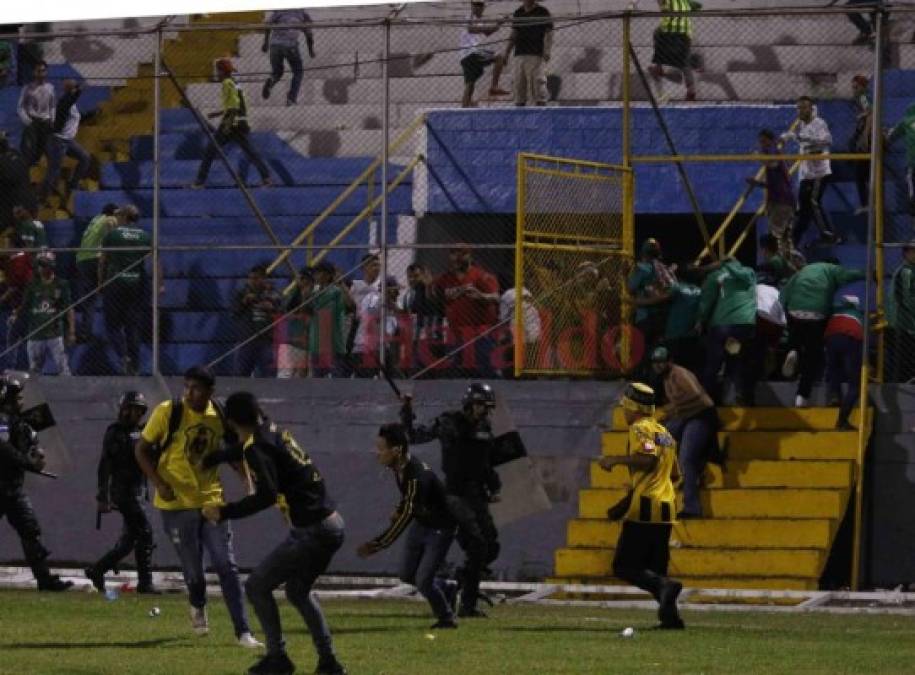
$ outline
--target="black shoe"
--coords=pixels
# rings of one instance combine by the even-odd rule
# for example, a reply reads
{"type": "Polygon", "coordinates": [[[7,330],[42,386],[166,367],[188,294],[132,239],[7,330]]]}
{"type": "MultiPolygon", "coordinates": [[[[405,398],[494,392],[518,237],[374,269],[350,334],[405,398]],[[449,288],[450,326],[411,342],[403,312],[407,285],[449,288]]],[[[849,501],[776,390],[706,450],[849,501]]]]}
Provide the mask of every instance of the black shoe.
{"type": "Polygon", "coordinates": [[[157,588],[151,583],[141,583],[137,585],[136,590],[136,594],[162,595],[163,592],[157,588]]]}
{"type": "Polygon", "coordinates": [[[262,97],[264,100],[269,99],[271,92],[273,84],[272,79],[268,78],[265,82],[262,89],[262,97]]]}
{"type": "Polygon", "coordinates": [[[103,572],[93,567],[89,567],[84,570],[84,574],[91,582],[98,592],[105,593],[105,581],[103,572]]]}
{"type": "Polygon", "coordinates": [[[295,670],[295,666],[286,654],[268,654],[263,657],[247,671],[248,675],[291,675],[295,670]]]}
{"type": "Polygon", "coordinates": [[[836,425],[836,429],[842,431],[854,431],[858,429],[847,420],[839,420],[836,425]]]}
{"type": "Polygon", "coordinates": [[[460,619],[461,618],[488,618],[487,614],[481,610],[474,608],[464,608],[462,607],[458,615],[460,619]]]}
{"type": "Polygon", "coordinates": [[[682,590],[682,583],[674,580],[666,580],[659,594],[659,610],[658,614],[662,626],[674,628],[678,622],[682,624],[677,607],[677,599],[682,590]]]}
{"type": "Polygon", "coordinates": [[[460,585],[458,581],[450,579],[446,579],[444,583],[442,589],[445,599],[454,614],[457,610],[457,602],[460,585]]]}
{"type": "Polygon", "coordinates": [[[454,629],[458,628],[458,624],[452,619],[445,620],[439,620],[429,628],[433,630],[442,629],[454,629]]]}
{"type": "Polygon", "coordinates": [[[315,673],[321,675],[346,675],[346,670],[342,664],[334,657],[328,658],[321,658],[318,663],[315,673]]]}
{"type": "Polygon", "coordinates": [[[664,622],[660,623],[657,627],[658,630],[681,630],[685,629],[685,625],[681,618],[677,617],[675,620],[668,622],[664,622]]]}
{"type": "Polygon", "coordinates": [[[38,591],[61,592],[67,590],[73,586],[73,581],[65,581],[56,575],[52,575],[38,581],[38,591]]]}

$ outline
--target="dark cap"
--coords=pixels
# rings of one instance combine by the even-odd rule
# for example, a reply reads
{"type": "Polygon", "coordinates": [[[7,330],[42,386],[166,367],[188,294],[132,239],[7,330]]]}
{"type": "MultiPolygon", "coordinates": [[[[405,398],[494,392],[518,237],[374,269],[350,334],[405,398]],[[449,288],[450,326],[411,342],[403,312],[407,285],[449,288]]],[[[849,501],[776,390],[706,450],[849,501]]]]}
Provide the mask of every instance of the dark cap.
{"type": "Polygon", "coordinates": [[[645,240],[641,248],[641,254],[644,256],[660,257],[661,253],[661,247],[656,238],[650,238],[645,240]]]}
{"type": "Polygon", "coordinates": [[[142,392],[132,390],[124,392],[120,398],[119,403],[119,408],[132,407],[140,408],[145,411],[149,408],[145,397],[142,392]]]}
{"type": "Polygon", "coordinates": [[[328,261],[322,260],[316,264],[313,268],[314,272],[326,272],[332,274],[336,272],[334,265],[328,261]]]}
{"type": "Polygon", "coordinates": [[[212,371],[209,367],[202,365],[196,365],[186,370],[184,374],[184,379],[198,382],[210,388],[214,387],[215,383],[215,377],[212,371]]]}
{"type": "Polygon", "coordinates": [[[400,284],[395,276],[391,275],[387,275],[385,281],[385,288],[400,288],[400,284]]]}

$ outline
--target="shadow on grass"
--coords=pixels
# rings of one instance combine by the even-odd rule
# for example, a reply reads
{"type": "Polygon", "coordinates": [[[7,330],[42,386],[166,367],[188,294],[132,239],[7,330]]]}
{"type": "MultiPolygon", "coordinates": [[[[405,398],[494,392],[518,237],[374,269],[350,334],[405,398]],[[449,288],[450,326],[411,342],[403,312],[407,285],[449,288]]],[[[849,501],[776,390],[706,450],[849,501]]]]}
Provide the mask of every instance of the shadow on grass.
{"type": "Polygon", "coordinates": [[[494,629],[498,631],[530,633],[539,633],[552,634],[565,632],[572,633],[591,633],[604,635],[618,633],[622,628],[609,627],[599,628],[564,626],[501,626],[494,629]]]}
{"type": "Polygon", "coordinates": [[[330,613],[333,618],[343,617],[357,619],[417,619],[422,620],[426,619],[435,620],[431,614],[427,616],[419,613],[410,614],[406,613],[361,612],[354,611],[352,612],[332,612],[330,613]]]}
{"type": "MultiPolygon", "coordinates": [[[[352,628],[335,628],[331,625],[331,632],[333,636],[351,634],[376,633],[416,632],[419,630],[416,626],[375,626],[352,628]]],[[[310,635],[307,629],[298,628],[284,631],[284,633],[295,635],[310,635]]]]}
{"type": "Polygon", "coordinates": [[[153,648],[186,641],[184,638],[170,637],[136,641],[80,642],[50,642],[4,643],[0,643],[0,650],[59,649],[114,648],[141,649],[153,648]]]}

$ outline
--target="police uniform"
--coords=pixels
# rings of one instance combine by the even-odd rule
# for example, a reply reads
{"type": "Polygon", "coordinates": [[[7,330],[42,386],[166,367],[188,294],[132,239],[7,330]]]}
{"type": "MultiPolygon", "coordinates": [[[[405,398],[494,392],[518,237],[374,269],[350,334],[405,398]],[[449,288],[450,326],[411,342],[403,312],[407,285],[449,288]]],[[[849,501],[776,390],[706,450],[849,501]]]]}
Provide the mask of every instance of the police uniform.
{"type": "Polygon", "coordinates": [[[622,517],[623,522],[613,562],[614,575],[650,593],[660,603],[659,616],[662,628],[683,628],[676,604],[676,599],[683,585],[667,577],[669,558],[669,540],[675,516],[675,493],[672,476],[679,476],[675,443],[669,432],[650,416],[654,411],[654,391],[642,383],[629,386],[622,402],[624,408],[646,415],[633,423],[629,429],[627,456],[647,456],[656,459],[650,469],[639,469],[629,466],[631,483],[628,507],[622,517]]]}
{"type": "Polygon", "coordinates": [[[19,536],[25,559],[37,582],[39,590],[61,591],[73,586],[71,581],[62,581],[57,575],[51,575],[47,561],[50,552],[41,543],[41,529],[24,487],[25,471],[36,472],[44,468],[44,455],[38,444],[38,435],[19,414],[17,398],[23,388],[16,380],[0,379],[0,403],[6,411],[0,414],[0,518],[6,517],[19,536]]]}
{"type": "MultiPolygon", "coordinates": [[[[342,545],[344,538],[344,523],[327,493],[323,477],[289,432],[267,421],[244,444],[207,458],[204,463],[211,465],[218,461],[238,462],[251,480],[255,491],[240,500],[219,507],[220,520],[243,518],[278,504],[291,526],[288,537],[267,555],[251,573],[245,584],[245,590],[264,631],[267,650],[263,672],[277,672],[271,661],[288,659],[273,591],[284,583],[287,597],[304,618],[319,656],[318,673],[345,673],[344,669],[336,660],[331,635],[320,606],[310,591],[317,577],[326,571],[333,556],[342,545]]],[[[233,394],[226,402],[226,415],[232,417],[233,394]]],[[[248,673],[262,673],[260,662],[248,673]]]]}
{"type": "Polygon", "coordinates": [[[485,568],[498,558],[500,548],[497,531],[489,509],[490,500],[501,489],[501,482],[491,463],[495,442],[488,420],[473,421],[466,410],[475,401],[494,405],[495,399],[488,385],[472,384],[464,397],[465,410],[446,412],[435,419],[430,426],[414,425],[412,411],[406,406],[402,412],[402,419],[411,444],[420,444],[436,439],[440,440],[447,504],[458,525],[457,540],[467,556],[463,572],[460,616],[472,616],[478,614],[477,605],[481,577],[485,568]]]}
{"type": "MultiPolygon", "coordinates": [[[[135,445],[140,436],[141,426],[129,425],[120,418],[106,429],[98,471],[98,488],[97,501],[101,504],[109,504],[119,511],[123,520],[123,528],[117,543],[99,561],[85,571],[86,575],[100,591],[104,592],[104,575],[108,570],[117,569],[117,564],[133,550],[138,574],[137,592],[155,592],[152,585],[151,562],[154,547],[153,532],[143,503],[146,492],[145,478],[135,458],[135,445]]],[[[146,409],[145,399],[135,392],[128,392],[122,399],[120,409],[122,414],[126,407],[132,405],[146,409]]]]}
{"type": "Polygon", "coordinates": [[[397,485],[402,497],[388,528],[368,543],[374,551],[379,551],[392,545],[412,521],[400,573],[400,580],[416,586],[429,603],[439,623],[437,627],[453,624],[454,617],[443,586],[436,572],[444,561],[454,537],[455,521],[449,510],[444,486],[431,468],[416,457],[410,457],[402,469],[394,469],[397,485]]]}

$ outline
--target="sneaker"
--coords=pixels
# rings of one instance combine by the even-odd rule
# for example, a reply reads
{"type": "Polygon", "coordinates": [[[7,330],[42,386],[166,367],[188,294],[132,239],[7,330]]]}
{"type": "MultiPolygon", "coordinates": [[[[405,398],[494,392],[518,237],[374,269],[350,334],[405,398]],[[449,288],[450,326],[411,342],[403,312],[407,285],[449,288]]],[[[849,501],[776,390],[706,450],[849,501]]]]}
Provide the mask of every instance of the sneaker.
{"type": "Polygon", "coordinates": [[[793,378],[796,374],[799,355],[796,350],[791,350],[787,354],[781,370],[783,377],[789,379],[793,378]]]}
{"type": "Polygon", "coordinates": [[[190,609],[190,616],[194,633],[199,636],[206,636],[209,630],[208,625],[208,620],[206,607],[198,608],[191,606],[190,609]]]}
{"type": "Polygon", "coordinates": [[[461,618],[488,618],[487,614],[481,610],[477,608],[464,608],[462,607],[458,615],[461,618]]]}
{"type": "Polygon", "coordinates": [[[858,429],[853,425],[846,419],[838,420],[835,429],[841,431],[855,431],[858,429]]]}
{"type": "Polygon", "coordinates": [[[273,85],[272,79],[268,78],[265,82],[262,89],[262,98],[265,100],[269,99],[273,85]]]}
{"type": "Polygon", "coordinates": [[[667,580],[664,584],[659,594],[659,611],[658,613],[662,628],[682,628],[683,626],[677,608],[677,599],[682,590],[682,583],[672,580],[667,580]]]}
{"type": "Polygon", "coordinates": [[[105,581],[103,572],[93,567],[89,567],[84,570],[84,574],[91,582],[98,592],[103,593],[105,592],[105,581]]]}
{"type": "Polygon", "coordinates": [[[809,407],[809,398],[805,397],[798,394],[795,399],[795,407],[800,408],[804,408],[809,407]]]}
{"type": "Polygon", "coordinates": [[[444,629],[454,629],[458,628],[458,624],[452,619],[443,619],[438,621],[430,627],[431,630],[444,629]]]}
{"type": "Polygon", "coordinates": [[[660,623],[657,627],[658,630],[681,630],[685,629],[685,624],[682,619],[678,616],[677,618],[669,622],[664,622],[660,623]]]}
{"type": "Polygon", "coordinates": [[[316,674],[325,675],[346,675],[346,670],[342,664],[334,657],[320,658],[315,671],[316,674]]]}
{"type": "Polygon", "coordinates": [[[259,641],[249,632],[245,632],[238,637],[238,645],[245,648],[251,649],[255,649],[264,647],[264,644],[259,641]]]}
{"type": "Polygon", "coordinates": [[[193,190],[199,190],[204,188],[204,183],[203,183],[199,181],[194,181],[189,187],[193,190]]]}
{"type": "Polygon", "coordinates": [[[247,670],[248,675],[291,675],[295,670],[295,666],[286,653],[266,655],[251,667],[247,670]]]}
{"type": "Polygon", "coordinates": [[[457,611],[457,601],[460,588],[460,583],[456,580],[448,579],[444,581],[442,590],[446,600],[453,614],[457,611]]]}
{"type": "Polygon", "coordinates": [[[52,575],[38,580],[38,591],[57,592],[66,591],[74,585],[72,581],[66,580],[62,580],[58,575],[52,575]]]}
{"type": "Polygon", "coordinates": [[[162,595],[162,591],[153,585],[151,581],[149,582],[141,582],[137,584],[136,591],[137,594],[162,595]]]}

